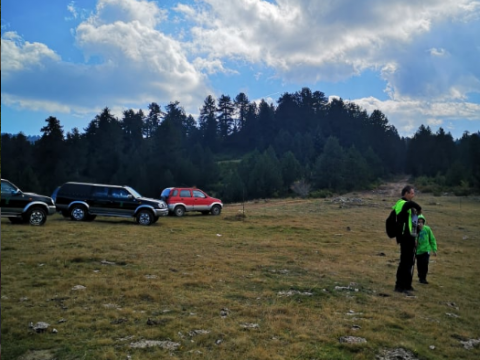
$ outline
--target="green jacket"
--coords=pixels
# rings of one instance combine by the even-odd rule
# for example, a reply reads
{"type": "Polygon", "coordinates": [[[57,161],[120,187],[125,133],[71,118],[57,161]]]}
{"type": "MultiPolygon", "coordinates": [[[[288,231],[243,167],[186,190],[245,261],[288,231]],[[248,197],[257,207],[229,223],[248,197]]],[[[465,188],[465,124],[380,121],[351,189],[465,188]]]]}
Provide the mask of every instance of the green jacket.
{"type": "MultiPolygon", "coordinates": [[[[430,253],[430,251],[437,252],[437,246],[436,239],[430,227],[425,224],[421,230],[418,235],[418,242],[416,254],[419,255],[426,253],[430,253]]],[[[425,218],[422,216],[424,215],[419,215],[419,219],[423,218],[426,224],[425,218]]]]}
{"type": "Polygon", "coordinates": [[[397,223],[399,223],[400,237],[409,236],[412,230],[412,208],[415,208],[419,214],[421,211],[421,207],[416,203],[412,201],[408,201],[403,198],[398,200],[396,204],[391,208],[395,210],[397,217],[397,223]]]}

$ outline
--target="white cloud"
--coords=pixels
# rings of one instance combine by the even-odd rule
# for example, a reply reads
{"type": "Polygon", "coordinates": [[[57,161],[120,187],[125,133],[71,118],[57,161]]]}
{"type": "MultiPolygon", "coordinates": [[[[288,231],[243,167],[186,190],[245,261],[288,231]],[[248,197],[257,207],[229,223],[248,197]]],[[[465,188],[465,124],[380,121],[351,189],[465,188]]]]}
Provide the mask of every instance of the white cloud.
{"type": "Polygon", "coordinates": [[[371,114],[376,108],[383,112],[387,116],[389,123],[394,125],[402,136],[410,136],[414,134],[422,124],[425,124],[437,127],[447,123],[451,125],[460,120],[478,121],[480,130],[480,104],[465,102],[426,102],[422,100],[390,100],[382,101],[372,97],[367,98],[351,100],[371,114]]]}
{"type": "Polygon", "coordinates": [[[16,32],[7,32],[1,36],[1,61],[2,77],[7,76],[12,72],[30,69],[33,67],[43,67],[45,63],[53,61],[55,62],[59,60],[59,56],[52,50],[43,44],[35,42],[31,43],[22,39],[16,32]]]}
{"type": "MultiPolygon", "coordinates": [[[[463,90],[460,98],[468,92],[480,92],[480,87],[469,79],[458,79],[459,66],[465,62],[463,44],[452,49],[452,44],[456,39],[442,39],[443,33],[458,34],[472,49],[471,67],[478,62],[480,45],[477,39],[480,28],[478,23],[470,23],[470,33],[462,26],[480,16],[479,2],[470,0],[432,0],[425,2],[416,2],[372,0],[364,1],[349,0],[325,2],[313,0],[279,0],[272,2],[257,0],[232,0],[227,7],[223,0],[206,0],[197,2],[195,6],[178,5],[176,9],[198,25],[192,27],[193,47],[197,53],[219,60],[235,58],[255,63],[262,63],[275,69],[278,76],[288,82],[296,83],[328,81],[337,82],[360,74],[367,69],[391,69],[384,78],[389,82],[388,91],[392,97],[450,96],[452,87],[463,90]],[[432,43],[440,45],[432,47],[432,43]]],[[[472,71],[472,78],[480,78],[478,71],[472,71]]]]}
{"type": "Polygon", "coordinates": [[[433,48],[429,50],[429,53],[433,56],[437,56],[442,57],[440,56],[445,56],[447,53],[445,49],[439,49],[433,48]]]}
{"type": "MultiPolygon", "coordinates": [[[[188,60],[186,52],[181,43],[161,33],[155,28],[163,18],[164,12],[153,2],[129,0],[99,0],[97,7],[97,12],[77,26],[75,33],[75,40],[88,61],[88,65],[69,63],[64,61],[44,44],[24,42],[19,35],[10,32],[2,35],[2,102],[33,110],[57,111],[82,113],[90,111],[94,112],[106,106],[113,108],[122,108],[126,106],[144,107],[151,102],[157,102],[162,105],[178,99],[188,112],[198,112],[198,105],[211,92],[206,83],[206,77],[188,60]],[[20,70],[27,70],[36,65],[34,72],[20,70]]],[[[221,68],[221,62],[211,61],[221,68]]]]}
{"type": "MultiPolygon", "coordinates": [[[[76,2],[72,1],[67,5],[67,9],[72,15],[73,19],[76,19],[78,17],[78,13],[76,7],[75,8],[75,3],[76,2]]],[[[66,20],[70,20],[70,18],[66,18],[66,20]]]]}

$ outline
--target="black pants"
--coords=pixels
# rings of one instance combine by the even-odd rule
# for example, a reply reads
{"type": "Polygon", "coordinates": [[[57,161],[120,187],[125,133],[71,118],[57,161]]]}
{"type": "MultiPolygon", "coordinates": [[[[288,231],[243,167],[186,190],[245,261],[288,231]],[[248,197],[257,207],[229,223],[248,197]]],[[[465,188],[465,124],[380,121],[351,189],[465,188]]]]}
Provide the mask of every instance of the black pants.
{"type": "Polygon", "coordinates": [[[430,256],[428,252],[416,256],[417,260],[417,266],[418,276],[419,280],[426,280],[427,274],[428,274],[429,258],[430,256]]]}
{"type": "Polygon", "coordinates": [[[397,270],[396,279],[396,289],[405,290],[409,290],[412,286],[412,281],[414,265],[415,257],[415,238],[410,236],[406,236],[408,237],[403,237],[397,240],[400,244],[400,262],[397,270]]]}

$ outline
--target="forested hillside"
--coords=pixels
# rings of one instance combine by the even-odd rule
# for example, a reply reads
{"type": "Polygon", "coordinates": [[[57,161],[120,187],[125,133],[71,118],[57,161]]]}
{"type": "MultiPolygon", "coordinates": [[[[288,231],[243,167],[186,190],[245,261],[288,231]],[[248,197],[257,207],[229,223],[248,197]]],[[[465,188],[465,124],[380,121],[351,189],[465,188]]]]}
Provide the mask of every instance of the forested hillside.
{"type": "Polygon", "coordinates": [[[107,107],[92,120],[86,128],[65,133],[59,119],[51,117],[45,120],[41,138],[32,144],[24,134],[2,135],[2,177],[10,180],[22,188],[48,194],[65,181],[82,181],[130,185],[146,196],[159,197],[161,190],[169,186],[196,186],[221,197],[226,202],[248,199],[286,196],[292,192],[319,195],[367,188],[379,179],[402,173],[412,174],[427,186],[432,181],[438,186],[459,189],[467,193],[480,190],[480,134],[464,134],[462,138],[455,140],[441,128],[436,134],[428,127],[421,126],[412,138],[402,138],[383,113],[377,110],[369,114],[355,104],[338,99],[329,102],[324,93],[305,88],[295,93],[285,93],[279,99],[276,107],[264,101],[257,104],[241,92],[233,99],[225,94],[216,99],[211,96],[206,97],[198,119],[186,114],[178,101],[162,107],[152,102],[148,107],[148,112],[130,110],[124,111],[122,118],[115,118],[107,107]]]}

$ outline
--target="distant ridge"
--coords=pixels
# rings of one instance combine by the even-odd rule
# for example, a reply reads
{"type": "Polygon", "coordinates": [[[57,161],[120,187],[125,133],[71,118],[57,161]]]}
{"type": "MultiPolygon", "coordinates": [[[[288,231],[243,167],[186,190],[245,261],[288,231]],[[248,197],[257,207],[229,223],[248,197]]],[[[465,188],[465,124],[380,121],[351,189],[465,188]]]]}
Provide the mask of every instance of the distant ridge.
{"type": "MultiPolygon", "coordinates": [[[[39,135],[32,135],[34,136],[29,135],[25,135],[25,136],[30,143],[34,143],[42,137],[39,135]]],[[[1,133],[2,137],[4,135],[15,136],[15,135],[8,133],[1,133]]]]}

